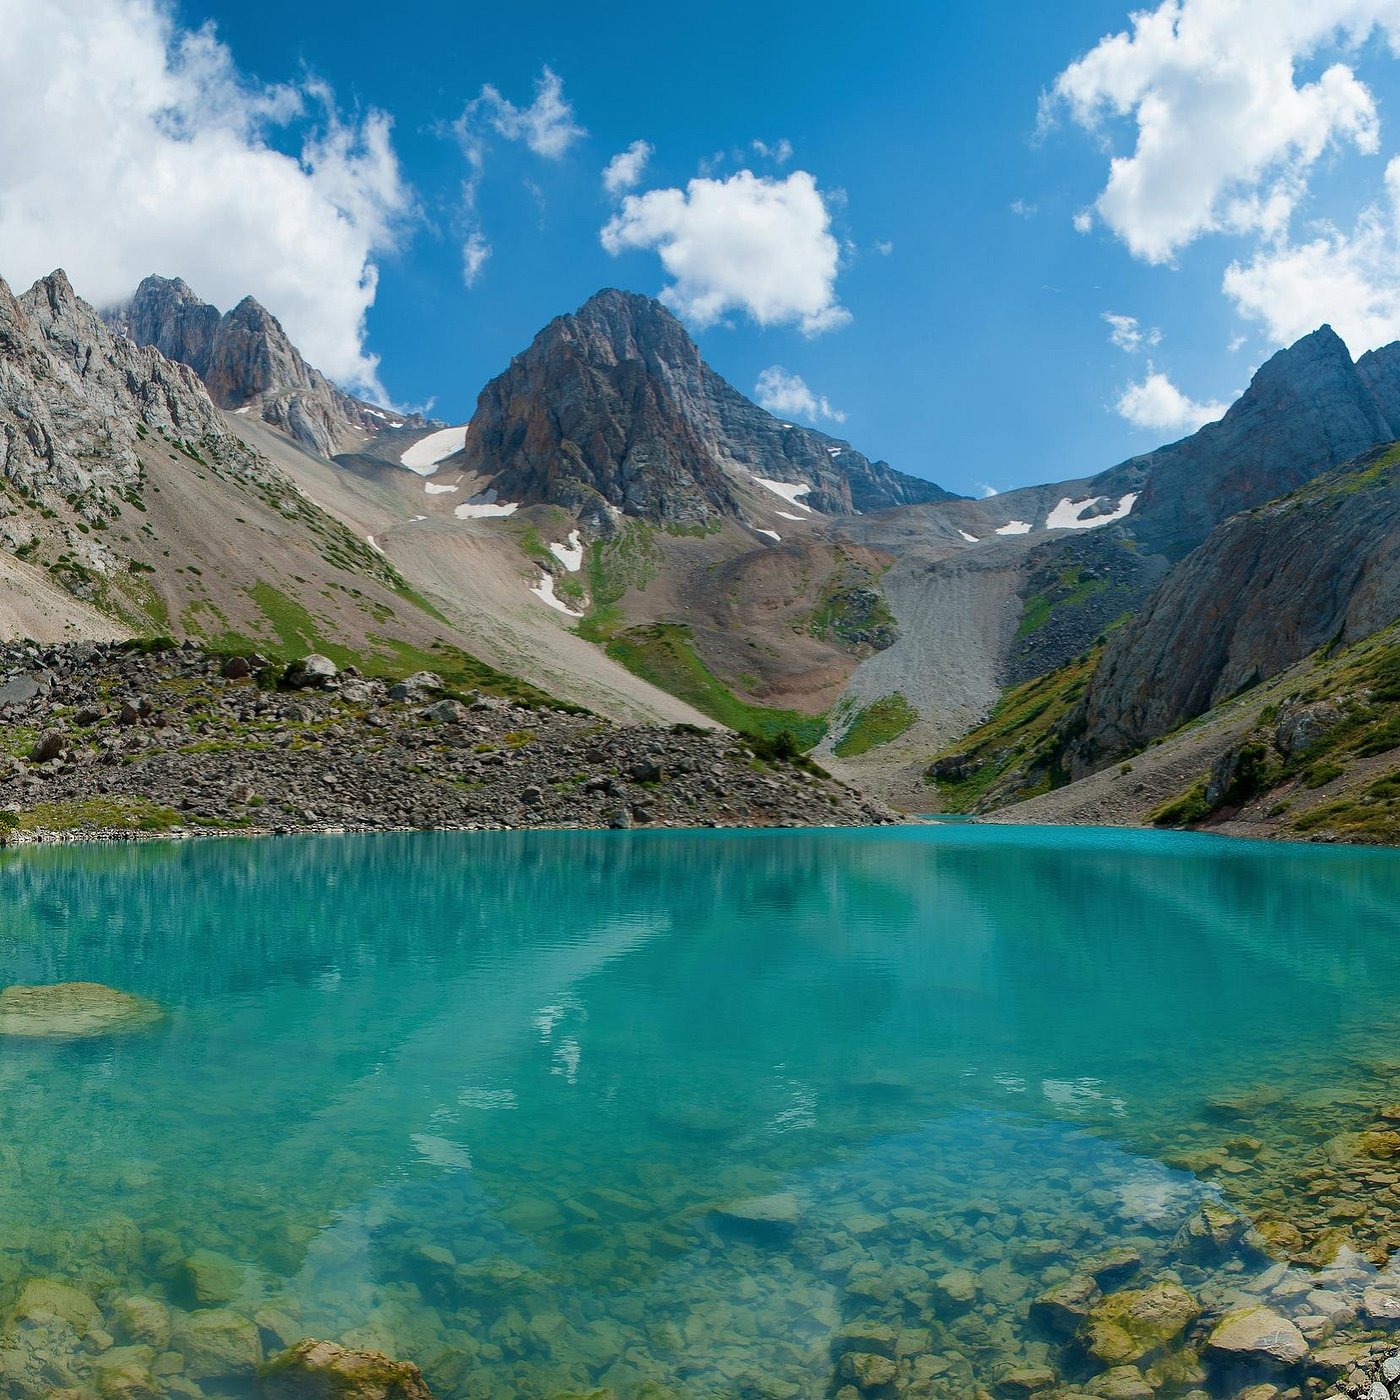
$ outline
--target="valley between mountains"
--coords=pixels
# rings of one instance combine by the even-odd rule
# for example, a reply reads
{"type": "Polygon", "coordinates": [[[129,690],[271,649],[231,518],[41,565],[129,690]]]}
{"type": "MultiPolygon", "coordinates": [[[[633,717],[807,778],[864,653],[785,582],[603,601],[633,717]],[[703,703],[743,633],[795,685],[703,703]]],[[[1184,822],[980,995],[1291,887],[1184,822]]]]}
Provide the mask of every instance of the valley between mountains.
{"type": "MultiPolygon", "coordinates": [[[[538,824],[551,798],[504,735],[523,732],[601,751],[580,766],[541,761],[557,785],[595,783],[592,805],[558,801],[559,823],[877,821],[889,813],[969,812],[995,820],[1186,825],[1316,840],[1400,841],[1400,343],[1354,358],[1326,325],[1270,359],[1223,418],[1178,443],[1076,478],[971,501],[941,489],[937,459],[890,466],[840,439],[766,413],[714,372],[677,318],[649,297],[608,289],[548,325],[481,392],[469,424],[440,423],[361,401],[308,365],[270,311],[250,298],[222,312],[177,278],[147,277],[123,306],[91,307],[58,271],[17,296],[0,282],[0,637],[10,638],[0,689],[10,766],[0,785],[11,828],[42,829],[32,812],[48,801],[54,830],[133,825],[99,820],[103,800],[138,796],[113,776],[160,749],[175,775],[259,730],[259,744],[338,755],[364,750],[367,719],[437,734],[410,768],[456,788],[406,808],[408,824],[538,824]],[[521,772],[506,807],[470,811],[453,765],[463,728],[521,772]],[[742,802],[685,796],[697,764],[742,802]],[[311,654],[328,663],[291,701],[288,667],[311,654]],[[515,705],[529,724],[471,719],[515,705]],[[831,799],[805,805],[798,790],[815,781],[831,799]],[[122,667],[163,655],[127,684],[122,667]]],[[[228,764],[187,809],[162,790],[166,826],[252,823],[212,788],[244,788],[228,764]]],[[[270,764],[264,783],[285,824],[311,825],[310,769],[279,778],[270,764]]],[[[372,786],[337,819],[373,826],[372,786]]],[[[466,782],[490,784],[476,758],[466,782]]]]}

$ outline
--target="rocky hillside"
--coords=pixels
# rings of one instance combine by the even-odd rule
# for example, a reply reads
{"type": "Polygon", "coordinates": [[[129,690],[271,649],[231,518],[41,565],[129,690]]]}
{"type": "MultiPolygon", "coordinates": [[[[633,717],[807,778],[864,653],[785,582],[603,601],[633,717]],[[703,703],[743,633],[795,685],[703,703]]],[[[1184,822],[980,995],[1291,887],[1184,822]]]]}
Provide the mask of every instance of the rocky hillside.
{"type": "Polygon", "coordinates": [[[9,592],[5,610],[43,638],[170,634],[285,655],[310,648],[329,649],[340,659],[391,670],[406,657],[455,656],[454,666],[471,667],[447,618],[412,589],[380,550],[317,505],[284,473],[238,438],[191,369],[112,331],[59,271],[16,298],[0,281],[0,545],[9,592]]]}
{"type": "Polygon", "coordinates": [[[558,504],[574,512],[594,531],[606,532],[611,511],[661,525],[693,527],[747,515],[743,503],[756,478],[795,487],[803,503],[824,514],[842,515],[952,497],[938,486],[869,460],[845,443],[774,417],[745,398],[710,368],[679,321],[651,298],[614,290],[599,292],[574,314],[557,318],[481,392],[468,441],[465,468],[489,480],[502,501],[558,504]]]}
{"type": "Polygon", "coordinates": [[[1400,617],[1400,447],[1379,449],[1342,469],[1322,475],[1282,499],[1237,515],[1215,530],[1202,546],[1175,567],[1145,608],[1112,638],[1086,693],[1082,716],[1083,731],[1069,754],[1070,771],[1078,777],[1199,715],[1230,696],[1280,672],[1324,645],[1340,646],[1364,638],[1400,617]]]}
{"type": "MultiPolygon", "coordinates": [[[[1328,610],[1326,592],[1351,588],[1346,540],[1324,531],[1299,552],[1318,571],[1305,585],[1299,573],[1274,618],[1256,620],[1262,639],[1220,655],[1214,631],[1199,649],[1190,639],[1202,624],[1235,618],[1240,583],[1250,576],[1250,526],[1211,535],[1240,512],[1254,510],[1400,434],[1400,344],[1371,353],[1354,363],[1341,340],[1325,326],[1269,360],[1223,418],[1184,440],[1082,480],[1009,492],[988,500],[947,502],[839,525],[842,533],[898,559],[883,583],[901,638],[855,671],[847,695],[866,708],[896,695],[919,714],[897,743],[858,761],[850,775],[914,808],[928,801],[923,771],[933,755],[965,756],[964,736],[1014,698],[1014,688],[1069,666],[1128,623],[1112,643],[1094,692],[1103,697],[1075,772],[1080,773],[1188,715],[1248,680],[1255,651],[1262,675],[1307,653],[1328,610]],[[1191,553],[1210,536],[1214,562],[1206,567],[1191,553]],[[1167,612],[1177,618],[1181,635],[1173,642],[1165,636],[1167,612]]],[[[1288,519],[1278,540],[1304,521],[1288,519]]]]}
{"type": "Polygon", "coordinates": [[[1009,691],[989,720],[938,758],[928,770],[943,807],[988,812],[1042,793],[1047,811],[1090,811],[1097,822],[1122,814],[1197,824],[1254,801],[1256,821],[1265,797],[1299,806],[1295,789],[1324,791],[1301,805],[1299,814],[1346,790],[1353,768],[1367,781],[1383,779],[1400,760],[1396,649],[1390,636],[1400,610],[1400,446],[1391,445],[1318,477],[1282,499],[1232,517],[1171,571],[1142,611],[1093,652],[1044,677],[1009,691]]]}
{"type": "Polygon", "coordinates": [[[630,827],[636,825],[864,825],[890,820],[891,815],[792,756],[749,746],[729,735],[681,726],[614,726],[494,675],[483,690],[455,691],[440,674],[420,672],[391,683],[338,669],[326,656],[302,657],[286,668],[262,656],[213,655],[189,643],[177,648],[80,643],[60,647],[0,646],[0,842],[71,833],[117,836],[170,831],[525,827],[630,827]]]}
{"type": "Polygon", "coordinates": [[[187,365],[199,376],[216,406],[238,413],[254,413],[323,457],[356,449],[366,436],[388,427],[424,427],[424,420],[383,410],[346,394],[306,362],[275,317],[250,296],[226,313],[201,300],[184,281],[152,275],[142,281],[130,302],[105,313],[110,326],[139,346],[155,347],[166,359],[187,365]]]}

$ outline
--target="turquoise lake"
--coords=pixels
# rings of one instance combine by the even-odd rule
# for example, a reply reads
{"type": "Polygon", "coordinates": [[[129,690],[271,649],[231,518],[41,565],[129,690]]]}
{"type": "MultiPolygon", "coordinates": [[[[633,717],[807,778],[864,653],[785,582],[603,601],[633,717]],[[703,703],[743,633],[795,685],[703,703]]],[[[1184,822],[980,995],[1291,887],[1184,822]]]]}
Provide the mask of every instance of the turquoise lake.
{"type": "MultiPolygon", "coordinates": [[[[17,1361],[0,1335],[0,1394],[30,1395],[37,1371],[85,1385],[112,1344],[173,1395],[253,1394],[249,1372],[181,1349],[180,1328],[208,1309],[251,1320],[266,1355],[300,1336],[328,1337],[416,1360],[440,1396],[832,1395],[849,1329],[891,1327],[914,1394],[962,1396],[1030,1366],[1084,1381],[1097,1367],[1030,1316],[1032,1298],[1110,1247],[1136,1251],[1144,1280],[1169,1269],[1207,1300],[1249,1288],[1271,1261],[1229,1259],[1183,1272],[1172,1239],[1205,1198],[1284,1216],[1324,1143],[1400,1099],[1400,853],[1228,842],[1201,835],[933,826],[856,831],[433,834],[43,848],[0,854],[0,984],[96,981],[157,1001],[167,1014],[154,1027],[81,1041],[0,1039],[0,1306],[36,1277],[75,1285],[103,1310],[89,1338],[41,1328],[17,1361]],[[175,1340],[123,1337],[121,1300],[136,1295],[173,1309],[175,1340]]],[[[1159,1395],[1215,1385],[1189,1373],[1159,1395]]]]}

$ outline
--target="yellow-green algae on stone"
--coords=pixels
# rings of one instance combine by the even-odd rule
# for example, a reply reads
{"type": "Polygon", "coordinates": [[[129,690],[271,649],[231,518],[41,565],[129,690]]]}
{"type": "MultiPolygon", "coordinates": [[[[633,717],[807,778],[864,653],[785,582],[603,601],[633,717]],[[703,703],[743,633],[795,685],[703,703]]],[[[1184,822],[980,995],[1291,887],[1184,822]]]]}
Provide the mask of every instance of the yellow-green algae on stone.
{"type": "Polygon", "coordinates": [[[0,1037],[43,1038],[86,1038],[142,1028],[160,1019],[163,1013],[157,1004],[99,983],[71,982],[41,985],[13,984],[0,989],[0,1037]]]}

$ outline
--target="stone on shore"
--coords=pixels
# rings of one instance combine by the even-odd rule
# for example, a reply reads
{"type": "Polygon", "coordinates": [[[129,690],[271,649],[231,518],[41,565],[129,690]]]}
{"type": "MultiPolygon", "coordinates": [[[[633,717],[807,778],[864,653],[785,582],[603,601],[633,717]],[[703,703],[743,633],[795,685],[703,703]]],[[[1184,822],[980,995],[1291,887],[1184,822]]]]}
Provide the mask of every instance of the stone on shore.
{"type": "Polygon", "coordinates": [[[98,983],[74,982],[42,985],[13,984],[0,990],[0,1036],[31,1038],[86,1038],[139,1029],[159,1020],[163,1012],[154,1003],[98,983]]]}

